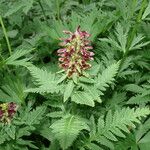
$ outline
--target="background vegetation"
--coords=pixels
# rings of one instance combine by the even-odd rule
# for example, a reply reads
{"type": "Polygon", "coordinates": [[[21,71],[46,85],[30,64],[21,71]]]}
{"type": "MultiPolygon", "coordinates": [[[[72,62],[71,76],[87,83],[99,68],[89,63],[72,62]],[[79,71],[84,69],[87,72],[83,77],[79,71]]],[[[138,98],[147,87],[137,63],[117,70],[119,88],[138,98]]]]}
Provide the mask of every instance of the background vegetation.
{"type": "Polygon", "coordinates": [[[0,103],[15,102],[19,107],[15,116],[9,124],[0,123],[0,150],[31,150],[35,149],[44,150],[117,150],[150,150],[150,120],[149,116],[150,112],[149,108],[150,96],[150,4],[148,0],[0,0],[0,99],[0,103]],[[73,33],[80,24],[82,30],[88,31],[91,35],[90,39],[92,43],[93,49],[95,54],[91,69],[87,71],[90,77],[80,77],[76,79],[67,79],[65,73],[59,72],[58,57],[56,52],[59,48],[60,38],[65,37],[63,30],[71,30],[73,33]]]}

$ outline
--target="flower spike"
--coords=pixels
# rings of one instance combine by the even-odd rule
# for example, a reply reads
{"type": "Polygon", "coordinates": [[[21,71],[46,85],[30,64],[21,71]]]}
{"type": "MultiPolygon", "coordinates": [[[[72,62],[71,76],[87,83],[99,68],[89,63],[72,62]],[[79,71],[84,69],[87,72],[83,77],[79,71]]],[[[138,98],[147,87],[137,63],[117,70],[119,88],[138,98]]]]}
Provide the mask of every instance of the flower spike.
{"type": "Polygon", "coordinates": [[[15,115],[18,108],[18,105],[16,103],[12,102],[8,103],[4,103],[0,104],[0,122],[6,123],[10,123],[11,120],[14,116],[15,115]]]}
{"type": "Polygon", "coordinates": [[[57,51],[58,55],[59,57],[60,55],[59,62],[59,66],[66,71],[68,77],[70,77],[75,73],[79,76],[83,75],[83,71],[89,69],[91,66],[88,61],[93,60],[94,53],[88,50],[94,49],[92,48],[94,47],[90,46],[90,41],[87,39],[91,36],[90,35],[88,32],[80,30],[80,26],[78,26],[78,27],[74,33],[73,33],[69,31],[64,31],[64,33],[70,35],[70,37],[66,39],[61,39],[63,42],[59,44],[64,48],[62,48],[57,51]]]}

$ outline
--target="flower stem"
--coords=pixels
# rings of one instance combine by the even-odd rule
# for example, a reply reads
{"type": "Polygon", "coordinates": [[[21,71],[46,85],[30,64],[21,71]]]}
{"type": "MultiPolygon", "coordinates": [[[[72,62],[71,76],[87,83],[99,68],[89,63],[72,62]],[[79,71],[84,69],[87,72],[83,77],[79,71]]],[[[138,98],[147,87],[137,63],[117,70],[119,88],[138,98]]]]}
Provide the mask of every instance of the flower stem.
{"type": "Polygon", "coordinates": [[[9,40],[7,34],[6,28],[5,28],[1,15],[0,17],[0,23],[2,27],[3,32],[6,40],[9,52],[10,56],[12,52],[9,40]]]}

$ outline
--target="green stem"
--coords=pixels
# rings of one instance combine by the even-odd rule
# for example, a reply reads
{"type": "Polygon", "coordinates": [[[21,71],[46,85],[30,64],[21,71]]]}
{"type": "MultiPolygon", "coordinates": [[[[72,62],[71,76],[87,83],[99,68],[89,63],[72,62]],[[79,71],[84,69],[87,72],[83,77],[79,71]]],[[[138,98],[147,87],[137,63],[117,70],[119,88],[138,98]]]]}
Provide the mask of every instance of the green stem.
{"type": "Polygon", "coordinates": [[[2,27],[3,32],[6,40],[9,52],[10,56],[12,52],[9,40],[7,34],[6,28],[5,28],[1,15],[0,17],[0,23],[2,27]]]}
{"type": "Polygon", "coordinates": [[[60,22],[60,13],[59,4],[59,0],[56,0],[57,13],[57,18],[60,22]]]}
{"type": "Polygon", "coordinates": [[[148,0],[143,0],[142,3],[142,5],[136,20],[136,22],[133,28],[129,37],[130,37],[128,42],[126,52],[124,54],[120,64],[120,69],[126,59],[127,56],[129,52],[129,49],[135,36],[137,30],[139,25],[141,22],[142,15],[146,7],[147,1],[148,0]]]}
{"type": "Polygon", "coordinates": [[[46,14],[43,6],[40,0],[38,2],[40,6],[45,20],[47,24],[48,26],[49,24],[47,20],[46,14]]]}

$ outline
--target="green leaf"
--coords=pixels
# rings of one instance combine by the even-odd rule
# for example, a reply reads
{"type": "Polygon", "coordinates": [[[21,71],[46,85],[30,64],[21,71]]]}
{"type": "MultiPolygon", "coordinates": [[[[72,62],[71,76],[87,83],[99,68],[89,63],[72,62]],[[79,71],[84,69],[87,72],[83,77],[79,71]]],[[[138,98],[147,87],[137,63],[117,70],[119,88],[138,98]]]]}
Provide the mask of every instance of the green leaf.
{"type": "Polygon", "coordinates": [[[87,83],[91,83],[91,84],[96,82],[92,79],[84,77],[80,77],[79,80],[80,82],[87,83]]]}
{"type": "Polygon", "coordinates": [[[54,111],[56,112],[51,112],[46,115],[47,116],[53,118],[60,118],[64,116],[62,115],[64,115],[62,111],[54,111]]]}
{"type": "Polygon", "coordinates": [[[76,116],[70,115],[66,115],[68,116],[65,116],[61,119],[55,122],[51,125],[52,131],[57,139],[59,140],[60,144],[62,149],[66,149],[71,146],[71,145],[75,139],[76,139],[79,134],[81,130],[85,129],[88,130],[89,128],[85,122],[80,118],[76,116]]]}
{"type": "Polygon", "coordinates": [[[63,81],[67,78],[67,74],[64,74],[57,82],[57,84],[61,83],[63,81]]]}
{"type": "Polygon", "coordinates": [[[124,31],[124,28],[120,25],[122,24],[118,23],[115,30],[115,33],[117,40],[110,38],[112,37],[99,39],[101,40],[101,41],[109,43],[121,51],[123,51],[124,54],[126,51],[127,44],[127,40],[128,30],[126,31],[124,31]]]}
{"type": "Polygon", "coordinates": [[[87,105],[93,107],[94,107],[95,103],[94,105],[94,100],[92,96],[93,95],[91,95],[87,92],[76,91],[76,93],[75,91],[71,98],[71,100],[78,104],[82,104],[87,105]]]}
{"type": "MultiPolygon", "coordinates": [[[[140,119],[141,121],[142,117],[145,117],[150,114],[150,112],[149,108],[138,108],[136,109],[125,108],[117,110],[113,113],[112,114],[111,110],[107,113],[106,117],[102,116],[98,119],[97,130],[97,132],[92,136],[88,139],[88,141],[95,142],[97,142],[104,146],[108,147],[113,150],[114,148],[112,141],[118,141],[118,137],[125,138],[126,136],[127,135],[124,133],[129,133],[131,129],[133,129],[135,128],[135,124],[140,123],[140,119]]],[[[91,132],[93,133],[92,130],[91,132]]]]}
{"type": "Polygon", "coordinates": [[[40,86],[36,88],[30,88],[25,90],[25,92],[43,93],[52,93],[60,91],[60,90],[62,86],[57,84],[57,80],[55,80],[55,76],[56,78],[55,74],[51,73],[52,72],[47,72],[47,70],[44,70],[36,67],[32,65],[32,66],[27,67],[29,70],[31,74],[34,78],[36,82],[36,85],[40,86]]]}
{"type": "Polygon", "coordinates": [[[111,44],[120,50],[121,50],[121,47],[116,41],[109,37],[110,38],[100,38],[99,40],[103,42],[106,42],[111,44]]]}
{"type": "Polygon", "coordinates": [[[128,84],[124,86],[124,88],[126,91],[130,91],[136,93],[143,93],[145,90],[141,87],[135,84],[128,84]]]}
{"type": "Polygon", "coordinates": [[[13,102],[11,101],[18,103],[18,104],[23,103],[27,95],[24,92],[24,86],[25,88],[24,82],[21,82],[23,81],[19,79],[18,76],[10,76],[12,77],[6,76],[4,81],[8,83],[5,86],[5,84],[1,86],[0,93],[0,101],[3,102],[13,102]]]}
{"type": "Polygon", "coordinates": [[[11,30],[13,31],[8,31],[7,34],[9,38],[15,38],[18,33],[18,30],[11,30]]]}
{"type": "MultiPolygon", "coordinates": [[[[29,147],[34,149],[38,149],[38,147],[33,144],[32,145],[32,141],[20,139],[18,139],[17,142],[17,144],[20,144],[15,146],[17,146],[17,149],[19,149],[21,146],[29,146],[29,147]],[[19,147],[19,148],[18,148],[18,147],[19,147]]],[[[26,150],[26,149],[25,148],[25,150],[26,150]]]]}
{"type": "Polygon", "coordinates": [[[28,58],[18,59],[26,55],[27,54],[28,54],[35,49],[26,50],[25,48],[25,50],[21,49],[19,50],[17,50],[14,52],[13,53],[9,58],[7,58],[5,63],[8,65],[13,65],[20,66],[18,65],[24,66],[28,66],[32,64],[29,62],[28,61],[32,58],[28,58]]]}
{"type": "Polygon", "coordinates": [[[68,100],[69,96],[70,98],[73,91],[74,87],[74,83],[71,79],[66,86],[64,94],[64,102],[68,100]]]}
{"type": "Polygon", "coordinates": [[[30,136],[32,132],[31,131],[35,130],[35,127],[31,126],[27,126],[23,127],[22,128],[20,127],[18,131],[17,129],[16,139],[18,139],[22,137],[23,136],[30,136]]]}
{"type": "Polygon", "coordinates": [[[77,73],[75,73],[72,75],[72,79],[75,84],[79,83],[78,82],[78,77],[77,73]]]}
{"type": "Polygon", "coordinates": [[[9,136],[14,140],[16,136],[15,133],[16,135],[16,127],[14,126],[8,126],[8,128],[7,126],[5,130],[9,136]]]}
{"type": "Polygon", "coordinates": [[[103,95],[104,94],[100,91],[94,86],[89,86],[83,85],[81,86],[85,89],[85,93],[86,92],[90,95],[92,96],[90,97],[94,98],[92,99],[100,103],[102,102],[102,101],[99,95],[103,95]]]}
{"type": "Polygon", "coordinates": [[[116,80],[114,78],[118,71],[120,63],[118,63],[120,62],[113,64],[105,69],[102,73],[103,74],[99,74],[97,79],[96,86],[99,90],[104,91],[107,89],[105,88],[110,86],[108,85],[114,82],[112,81],[116,80]]]}
{"type": "Polygon", "coordinates": [[[15,13],[24,7],[24,3],[21,1],[17,1],[13,3],[7,12],[4,16],[5,17],[7,17],[15,13]]]}
{"type": "Polygon", "coordinates": [[[149,1],[148,5],[143,14],[142,19],[143,21],[150,13],[150,3],[149,1]]]}
{"type": "Polygon", "coordinates": [[[102,148],[97,145],[93,143],[90,143],[86,145],[87,148],[91,150],[104,150],[102,148]]]}
{"type": "Polygon", "coordinates": [[[119,43],[121,47],[121,51],[122,49],[125,54],[126,50],[127,38],[127,36],[128,32],[124,32],[124,30],[122,26],[118,23],[118,25],[116,27],[116,35],[118,39],[119,43]]]}
{"type": "Polygon", "coordinates": [[[143,139],[139,139],[141,140],[137,142],[140,144],[141,143],[150,143],[150,131],[145,135],[143,135],[145,136],[141,138],[143,139]]]}
{"type": "Polygon", "coordinates": [[[23,3],[24,2],[24,6],[23,11],[26,15],[30,9],[31,9],[34,2],[34,0],[27,0],[25,1],[21,2],[23,3]]]}
{"type": "Polygon", "coordinates": [[[149,113],[150,115],[150,110],[147,108],[141,108],[135,109],[123,108],[123,109],[119,111],[115,111],[113,115],[110,110],[106,116],[105,123],[104,125],[104,120],[101,118],[98,123],[98,135],[102,135],[111,140],[115,141],[118,139],[114,136],[123,137],[125,137],[124,133],[122,131],[129,133],[129,129],[126,127],[129,126],[133,128],[135,127],[134,123],[140,123],[141,117],[146,117],[149,113]]]}
{"type": "Polygon", "coordinates": [[[36,110],[35,108],[32,112],[31,110],[28,114],[25,114],[24,118],[22,118],[24,121],[24,123],[30,126],[35,124],[39,124],[41,119],[43,119],[43,116],[46,110],[46,107],[44,106],[38,106],[40,107],[36,107],[36,110]]]}
{"type": "Polygon", "coordinates": [[[133,50],[140,49],[145,46],[149,44],[150,42],[149,41],[147,42],[143,42],[141,41],[145,38],[141,35],[137,35],[139,36],[136,36],[133,40],[129,49],[129,50],[133,50]]]}

